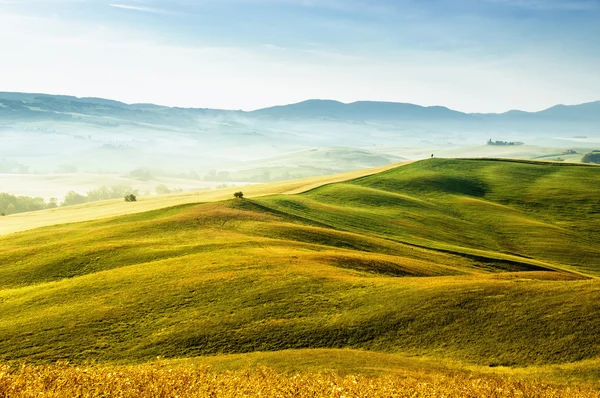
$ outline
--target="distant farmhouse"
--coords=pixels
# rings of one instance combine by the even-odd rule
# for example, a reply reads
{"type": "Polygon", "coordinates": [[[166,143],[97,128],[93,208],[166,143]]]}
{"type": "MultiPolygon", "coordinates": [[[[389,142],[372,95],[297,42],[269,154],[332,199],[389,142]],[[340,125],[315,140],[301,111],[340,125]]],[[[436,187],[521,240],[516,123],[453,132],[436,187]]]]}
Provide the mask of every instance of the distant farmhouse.
{"type": "Polygon", "coordinates": [[[522,142],[518,142],[498,141],[492,141],[492,139],[489,139],[488,143],[487,141],[487,145],[504,146],[509,146],[524,145],[524,143],[522,142]]]}

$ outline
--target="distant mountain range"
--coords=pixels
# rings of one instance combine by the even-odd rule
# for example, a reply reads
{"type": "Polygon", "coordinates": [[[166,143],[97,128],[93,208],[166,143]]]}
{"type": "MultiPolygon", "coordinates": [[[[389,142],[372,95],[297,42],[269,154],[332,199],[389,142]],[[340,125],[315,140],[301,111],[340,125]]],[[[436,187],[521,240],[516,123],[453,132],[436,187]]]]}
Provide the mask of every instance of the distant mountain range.
{"type": "Polygon", "coordinates": [[[112,116],[116,114],[134,119],[153,120],[174,117],[181,118],[203,116],[237,116],[284,119],[302,119],[325,118],[360,121],[437,120],[449,120],[463,122],[483,121],[516,123],[536,121],[540,122],[561,120],[573,122],[600,122],[600,101],[574,105],[558,105],[539,112],[528,112],[516,110],[498,114],[464,113],[441,106],[432,106],[426,107],[408,103],[362,101],[351,103],[344,103],[332,100],[322,100],[312,99],[298,103],[271,107],[248,112],[216,109],[168,107],[151,104],[130,104],[102,98],[81,98],[69,96],[27,93],[0,92],[0,119],[18,115],[24,116],[61,118],[67,115],[79,112],[86,114],[101,116],[112,116]]]}
{"type": "Polygon", "coordinates": [[[341,102],[329,100],[310,100],[299,103],[262,109],[250,113],[255,115],[284,118],[304,118],[325,117],[352,120],[369,120],[426,119],[430,118],[443,119],[466,120],[470,115],[439,106],[427,107],[405,103],[363,101],[346,104],[341,102]]]}
{"type": "MultiPolygon", "coordinates": [[[[540,112],[512,111],[500,114],[469,114],[438,106],[427,107],[403,103],[361,101],[348,104],[330,100],[312,100],[248,112],[243,111],[170,107],[151,104],[129,104],[107,99],[23,93],[0,93],[0,171],[29,170],[44,172],[63,170],[126,172],[140,168],[151,168],[172,175],[193,172],[202,175],[211,170],[225,170],[239,173],[231,175],[250,181],[317,175],[380,165],[452,148],[486,148],[461,152],[468,157],[488,152],[485,144],[489,141],[518,142],[543,147],[580,148],[598,149],[600,145],[600,102],[569,106],[559,105],[540,112]]],[[[523,151],[519,157],[532,156],[531,152],[523,151]]],[[[500,156],[498,148],[489,154],[500,156]]]]}

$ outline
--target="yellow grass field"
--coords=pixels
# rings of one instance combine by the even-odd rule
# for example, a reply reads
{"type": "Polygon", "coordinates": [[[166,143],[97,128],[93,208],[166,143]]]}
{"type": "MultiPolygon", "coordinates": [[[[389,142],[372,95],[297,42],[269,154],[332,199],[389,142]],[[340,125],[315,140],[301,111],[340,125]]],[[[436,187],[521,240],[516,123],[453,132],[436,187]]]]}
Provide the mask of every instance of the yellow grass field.
{"type": "Polygon", "coordinates": [[[0,235],[18,232],[46,226],[87,221],[154,210],[184,204],[219,201],[231,198],[234,192],[242,190],[245,196],[249,198],[275,194],[295,194],[307,191],[326,184],[340,182],[378,173],[410,162],[399,163],[370,169],[354,171],[328,176],[323,176],[280,182],[268,183],[214,190],[205,190],[157,196],[140,196],[136,202],[124,207],[122,199],[118,199],[34,212],[16,214],[0,218],[0,235]]]}
{"type": "Polygon", "coordinates": [[[346,398],[437,397],[476,397],[585,398],[600,397],[600,392],[587,388],[550,385],[542,382],[513,380],[492,376],[462,373],[449,374],[437,373],[416,373],[408,371],[384,376],[338,375],[334,373],[281,373],[268,368],[260,368],[250,371],[215,372],[205,367],[173,367],[166,364],[152,364],[116,367],[73,366],[59,364],[47,366],[0,366],[0,398],[50,397],[54,398],[71,397],[118,397],[122,398],[155,397],[203,398],[208,397],[236,398],[241,397],[296,397],[300,398],[317,397],[346,398]]]}

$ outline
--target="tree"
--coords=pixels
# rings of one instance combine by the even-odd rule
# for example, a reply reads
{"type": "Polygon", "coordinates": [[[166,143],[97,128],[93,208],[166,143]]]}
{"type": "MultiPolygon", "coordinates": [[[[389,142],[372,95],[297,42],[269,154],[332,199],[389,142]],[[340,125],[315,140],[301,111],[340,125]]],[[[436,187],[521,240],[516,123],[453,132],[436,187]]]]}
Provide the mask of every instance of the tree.
{"type": "Polygon", "coordinates": [[[139,194],[139,190],[135,189],[135,190],[131,188],[133,187],[124,186],[114,186],[109,190],[111,190],[110,195],[110,199],[116,199],[128,194],[132,194],[137,196],[139,194]]]}
{"type": "Polygon", "coordinates": [[[75,192],[76,191],[69,191],[66,195],[63,202],[63,206],[68,206],[86,203],[88,199],[84,196],[75,192]]]}
{"type": "Polygon", "coordinates": [[[244,195],[243,192],[239,191],[240,192],[235,192],[234,195],[235,199],[236,198],[242,199],[244,195]]]}
{"type": "Polygon", "coordinates": [[[165,184],[161,184],[157,186],[156,186],[155,190],[157,195],[169,194],[172,192],[165,184]]]}
{"type": "Polygon", "coordinates": [[[215,170],[211,170],[205,175],[204,180],[207,181],[216,181],[217,179],[217,171],[215,170]]]}
{"type": "Polygon", "coordinates": [[[51,201],[47,204],[43,198],[38,197],[36,198],[24,196],[16,196],[5,193],[0,193],[0,212],[7,214],[11,214],[35,211],[49,208],[53,208],[57,206],[56,202],[51,201]]]}
{"type": "Polygon", "coordinates": [[[91,202],[111,199],[111,193],[110,189],[106,186],[102,186],[102,187],[92,190],[88,191],[87,194],[87,200],[91,202]]]}
{"type": "Polygon", "coordinates": [[[600,151],[594,151],[592,152],[587,154],[583,156],[582,160],[582,163],[589,163],[600,164],[600,151]]]}
{"type": "Polygon", "coordinates": [[[130,195],[125,195],[124,200],[125,198],[125,202],[136,202],[137,200],[136,196],[133,194],[128,194],[130,195]]]}
{"type": "Polygon", "coordinates": [[[49,209],[57,208],[58,206],[58,202],[57,198],[50,198],[47,207],[49,209]]]}

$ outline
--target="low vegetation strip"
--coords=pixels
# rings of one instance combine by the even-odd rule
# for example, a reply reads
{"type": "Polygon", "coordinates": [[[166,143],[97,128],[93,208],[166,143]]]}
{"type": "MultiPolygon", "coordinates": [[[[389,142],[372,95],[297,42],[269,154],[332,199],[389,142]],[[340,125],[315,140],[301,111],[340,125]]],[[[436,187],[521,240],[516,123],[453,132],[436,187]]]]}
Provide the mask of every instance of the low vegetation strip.
{"type": "Polygon", "coordinates": [[[65,397],[178,397],[182,398],[207,397],[328,397],[337,398],[446,397],[526,397],[585,398],[600,397],[600,391],[587,388],[556,386],[537,381],[521,381],[464,373],[451,374],[402,372],[397,374],[377,377],[354,375],[340,376],[334,373],[282,373],[266,368],[249,371],[216,372],[206,367],[173,367],[163,364],[111,367],[77,367],[64,364],[43,366],[20,366],[0,365],[0,398],[21,398],[39,396],[54,398],[65,397]]]}
{"type": "MultiPolygon", "coordinates": [[[[232,187],[222,189],[197,191],[156,196],[139,196],[134,206],[124,205],[121,193],[115,197],[120,199],[93,201],[89,201],[72,195],[69,206],[56,208],[52,205],[43,207],[37,206],[22,210],[15,214],[11,212],[4,212],[10,216],[0,218],[0,235],[4,235],[37,228],[62,224],[82,222],[118,216],[141,213],[185,204],[221,201],[232,197],[233,193],[239,191],[239,187],[232,187]]],[[[369,169],[347,172],[333,175],[305,178],[297,180],[259,184],[244,187],[244,196],[249,197],[255,197],[274,194],[297,194],[327,184],[345,181],[391,169],[402,164],[409,164],[409,162],[399,164],[387,165],[369,169]]],[[[2,209],[2,200],[0,196],[0,212],[2,209]]]]}

